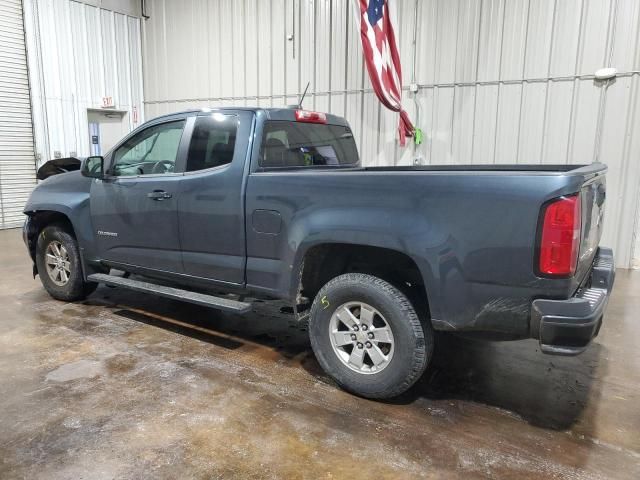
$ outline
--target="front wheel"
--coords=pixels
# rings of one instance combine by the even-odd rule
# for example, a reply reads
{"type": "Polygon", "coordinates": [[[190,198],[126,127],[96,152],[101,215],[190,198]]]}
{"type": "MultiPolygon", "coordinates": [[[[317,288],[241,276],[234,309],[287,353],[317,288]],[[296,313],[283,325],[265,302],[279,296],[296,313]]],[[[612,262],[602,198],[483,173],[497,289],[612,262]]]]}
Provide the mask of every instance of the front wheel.
{"type": "Polygon", "coordinates": [[[41,282],[48,293],[55,299],[66,301],[74,301],[83,299],[97,288],[97,284],[84,281],[82,271],[79,249],[75,238],[61,226],[52,225],[43,229],[39,234],[36,247],[36,263],[41,282]]]}
{"type": "Polygon", "coordinates": [[[352,273],[338,276],[327,283],[317,295],[312,306],[309,328],[311,345],[318,361],[325,371],[343,388],[363,397],[380,399],[394,397],[404,392],[420,378],[430,359],[433,349],[433,335],[430,323],[424,318],[422,322],[412,304],[402,292],[385,280],[366,274],[352,273]]]}

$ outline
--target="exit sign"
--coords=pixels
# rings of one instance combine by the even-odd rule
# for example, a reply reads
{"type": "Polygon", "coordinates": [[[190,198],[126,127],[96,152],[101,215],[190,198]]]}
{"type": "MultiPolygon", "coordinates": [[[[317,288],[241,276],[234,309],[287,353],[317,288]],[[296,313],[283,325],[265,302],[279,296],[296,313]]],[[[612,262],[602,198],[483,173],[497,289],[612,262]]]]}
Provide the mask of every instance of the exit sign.
{"type": "Polygon", "coordinates": [[[109,96],[105,97],[102,97],[102,108],[113,108],[115,105],[113,99],[113,97],[109,96]]]}

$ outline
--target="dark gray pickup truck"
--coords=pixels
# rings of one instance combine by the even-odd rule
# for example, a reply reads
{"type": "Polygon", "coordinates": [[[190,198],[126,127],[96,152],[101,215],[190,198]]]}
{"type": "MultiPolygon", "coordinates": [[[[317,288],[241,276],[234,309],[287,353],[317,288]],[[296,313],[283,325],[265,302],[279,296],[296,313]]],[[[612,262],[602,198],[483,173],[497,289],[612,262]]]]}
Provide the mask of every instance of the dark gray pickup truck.
{"type": "Polygon", "coordinates": [[[297,109],[228,108],[182,112],[157,118],[136,129],[103,157],[85,158],[79,171],[52,176],[37,186],[26,206],[25,241],[43,285],[54,298],[66,301],[81,300],[102,283],[183,300],[232,312],[248,312],[252,297],[288,300],[296,317],[309,320],[310,342],[320,364],[344,389],[371,398],[386,398],[402,393],[420,377],[431,359],[435,331],[462,332],[500,340],[536,338],[545,354],[579,354],[599,331],[614,278],[613,251],[599,246],[603,221],[606,167],[602,165],[490,165],[362,168],[348,122],[336,116],[297,109]]]}

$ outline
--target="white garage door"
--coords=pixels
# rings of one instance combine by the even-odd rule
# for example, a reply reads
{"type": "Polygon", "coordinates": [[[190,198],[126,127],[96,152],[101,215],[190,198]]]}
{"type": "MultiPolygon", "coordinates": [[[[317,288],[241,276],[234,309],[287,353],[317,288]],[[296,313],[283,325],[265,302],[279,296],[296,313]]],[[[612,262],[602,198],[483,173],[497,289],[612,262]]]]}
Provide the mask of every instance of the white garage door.
{"type": "Polygon", "coordinates": [[[0,228],[8,228],[22,225],[24,217],[22,211],[28,196],[35,184],[35,162],[33,146],[32,125],[22,11],[22,0],[0,0],[0,228]]]}

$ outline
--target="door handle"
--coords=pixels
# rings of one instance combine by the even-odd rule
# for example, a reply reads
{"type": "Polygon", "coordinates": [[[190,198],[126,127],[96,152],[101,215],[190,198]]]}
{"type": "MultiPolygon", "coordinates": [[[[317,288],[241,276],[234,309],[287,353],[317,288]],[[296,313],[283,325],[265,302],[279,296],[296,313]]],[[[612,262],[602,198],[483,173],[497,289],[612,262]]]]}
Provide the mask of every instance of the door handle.
{"type": "Polygon", "coordinates": [[[172,194],[162,190],[154,190],[153,192],[147,193],[147,197],[154,200],[159,201],[172,198],[172,194]]]}

